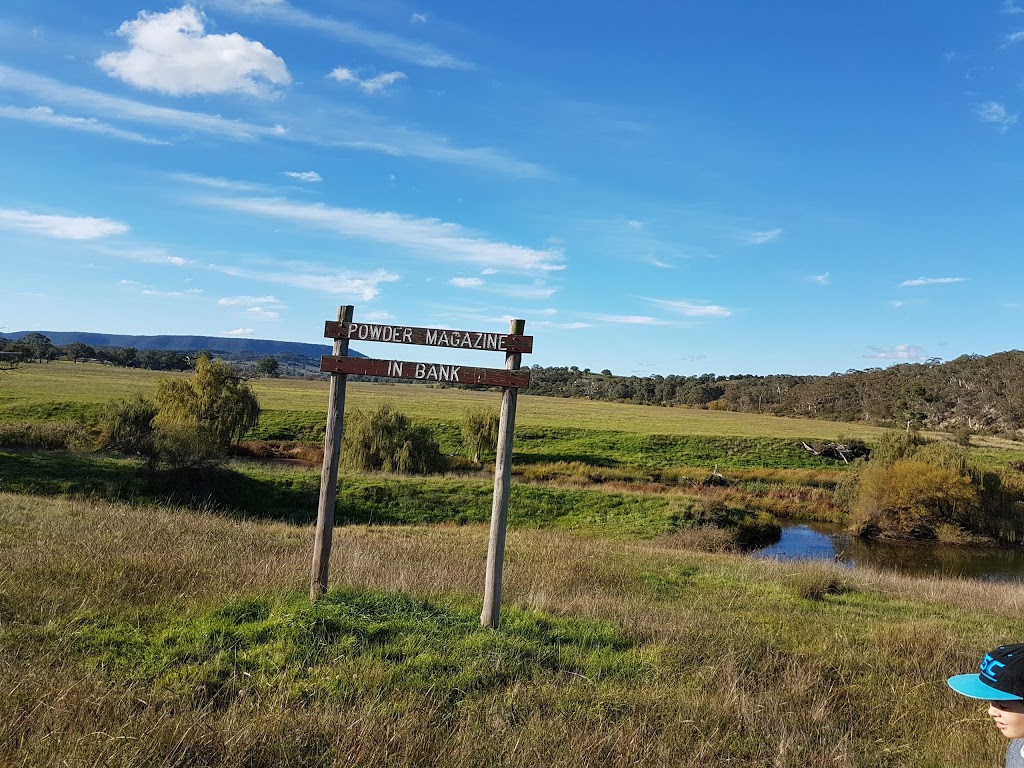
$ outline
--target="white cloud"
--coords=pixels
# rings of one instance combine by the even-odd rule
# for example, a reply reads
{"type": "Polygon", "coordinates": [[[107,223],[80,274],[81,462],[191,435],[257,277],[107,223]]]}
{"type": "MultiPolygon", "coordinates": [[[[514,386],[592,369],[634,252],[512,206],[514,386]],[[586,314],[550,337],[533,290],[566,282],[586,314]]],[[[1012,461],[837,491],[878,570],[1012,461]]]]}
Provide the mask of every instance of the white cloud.
{"type": "Polygon", "coordinates": [[[1017,14],[1024,13],[1024,9],[1018,6],[1011,0],[1004,0],[1003,12],[1009,14],[1017,14]]]}
{"type": "Polygon", "coordinates": [[[428,15],[421,13],[412,13],[410,16],[410,23],[419,23],[426,24],[428,20],[428,15]]]}
{"type": "Polygon", "coordinates": [[[644,229],[644,222],[637,220],[630,220],[626,222],[629,229],[640,230],[644,229]]]}
{"type": "Polygon", "coordinates": [[[890,307],[895,309],[904,306],[905,302],[900,300],[893,300],[888,303],[890,307]]]}
{"type": "Polygon", "coordinates": [[[0,229],[16,230],[58,239],[77,240],[89,240],[103,238],[127,232],[129,227],[121,222],[99,218],[36,214],[20,210],[0,209],[0,229]]]}
{"type": "Polygon", "coordinates": [[[196,295],[202,293],[202,289],[189,289],[185,291],[162,291],[151,289],[146,289],[142,291],[142,295],[166,298],[182,298],[191,297],[196,295]]]}
{"type": "Polygon", "coordinates": [[[477,278],[453,277],[449,282],[455,286],[465,288],[475,288],[484,285],[484,280],[477,278]]]}
{"type": "Polygon", "coordinates": [[[137,87],[173,95],[240,92],[256,96],[269,96],[272,86],[289,85],[291,79],[284,61],[258,42],[249,40],[238,34],[219,35],[205,34],[205,15],[191,5],[163,13],[141,12],[136,20],[123,22],[116,33],[129,41],[129,51],[104,54],[96,63],[104,71],[137,87]]]}
{"type": "Polygon", "coordinates": [[[925,352],[924,348],[918,345],[900,344],[888,349],[876,346],[868,346],[870,352],[864,353],[861,357],[869,359],[900,360],[905,361],[915,361],[925,359],[925,352]]]}
{"type": "Polygon", "coordinates": [[[989,101],[984,103],[977,105],[975,109],[975,114],[984,122],[998,126],[1000,130],[1005,132],[1009,127],[1017,122],[1018,118],[1018,114],[1010,114],[1004,105],[994,101],[989,101]]]}
{"type": "Polygon", "coordinates": [[[283,174],[297,180],[312,183],[324,181],[318,172],[312,171],[299,172],[289,171],[283,174]]]}
{"type": "Polygon", "coordinates": [[[946,284],[964,282],[968,278],[958,277],[947,277],[931,278],[921,277],[921,278],[906,280],[900,283],[899,287],[913,287],[937,284],[946,284]]]}
{"type": "Polygon", "coordinates": [[[367,29],[351,22],[319,17],[290,5],[286,2],[252,2],[240,6],[236,0],[207,0],[206,4],[230,12],[255,13],[276,21],[301,28],[315,30],[348,44],[362,45],[395,58],[428,67],[458,69],[466,69],[470,66],[456,57],[429,44],[404,39],[394,35],[367,29]]]}
{"type": "Polygon", "coordinates": [[[704,303],[698,303],[685,300],[667,300],[646,298],[646,300],[682,314],[691,317],[729,317],[732,313],[732,311],[722,306],[704,303]]]}
{"type": "Polygon", "coordinates": [[[192,260],[171,254],[162,248],[156,247],[126,249],[117,249],[105,247],[99,249],[110,255],[146,264],[160,264],[176,266],[185,266],[195,264],[192,260]]]}
{"type": "Polygon", "coordinates": [[[276,319],[279,317],[279,313],[275,311],[262,308],[262,307],[257,306],[255,307],[251,307],[245,311],[248,314],[265,319],[276,319]]]}
{"type": "Polygon", "coordinates": [[[224,306],[255,307],[269,306],[275,308],[282,308],[285,306],[272,295],[258,297],[248,296],[243,296],[225,297],[218,300],[218,304],[224,306]]]}
{"type": "Polygon", "coordinates": [[[578,322],[563,323],[544,320],[540,321],[536,321],[532,324],[537,327],[564,330],[575,330],[588,328],[593,326],[587,323],[576,321],[578,322]]]}
{"type": "Polygon", "coordinates": [[[0,63],[0,90],[13,91],[30,95],[34,97],[94,110],[122,120],[131,120],[223,136],[238,140],[252,140],[264,137],[283,137],[288,132],[281,126],[264,126],[226,119],[219,116],[150,105],[128,99],[110,96],[93,90],[67,85],[51,79],[5,66],[0,63]]]}
{"type": "Polygon", "coordinates": [[[221,332],[223,336],[248,336],[252,335],[255,331],[251,328],[245,328],[241,327],[233,330],[221,332]]]}
{"type": "Polygon", "coordinates": [[[1024,30],[1021,30],[1010,34],[1006,36],[1007,44],[1011,44],[1019,42],[1024,39],[1024,30]]]}
{"type": "Polygon", "coordinates": [[[766,243],[777,238],[781,235],[783,230],[780,227],[772,230],[752,232],[745,235],[744,240],[749,244],[757,245],[766,243]]]}
{"type": "Polygon", "coordinates": [[[168,142],[150,138],[136,132],[121,129],[101,122],[93,118],[75,117],[57,114],[52,108],[43,106],[24,108],[3,105],[0,109],[0,117],[49,125],[140,143],[154,145],[168,145],[168,142]]]}
{"type": "Polygon", "coordinates": [[[372,311],[366,313],[363,317],[364,321],[367,322],[374,323],[387,321],[393,319],[393,315],[385,311],[372,311]]]}
{"type": "Polygon", "coordinates": [[[233,276],[276,283],[366,301],[374,299],[380,292],[379,284],[399,280],[399,275],[383,270],[377,270],[371,273],[320,273],[311,270],[295,268],[286,272],[262,272],[212,264],[208,268],[233,276]]]}
{"type": "Polygon", "coordinates": [[[667,322],[650,316],[628,315],[593,315],[594,318],[601,321],[610,323],[632,325],[667,325],[667,322]]]}
{"type": "Polygon", "coordinates": [[[357,237],[426,254],[435,259],[520,271],[550,271],[564,269],[562,252],[558,250],[538,250],[522,246],[487,240],[473,236],[459,225],[430,218],[417,218],[393,212],[375,212],[326,206],[322,204],[300,204],[277,198],[210,198],[208,204],[258,216],[279,218],[304,227],[312,226],[347,237],[357,237]]]}
{"type": "Polygon", "coordinates": [[[123,280],[118,281],[117,285],[124,286],[135,287],[143,285],[136,281],[125,279],[121,279],[123,280]]]}
{"type": "Polygon", "coordinates": [[[175,180],[215,189],[239,192],[258,192],[267,191],[268,187],[257,183],[238,181],[227,179],[182,173],[170,174],[170,178],[175,180]]]}
{"type": "Polygon", "coordinates": [[[25,94],[33,98],[90,110],[118,120],[128,120],[224,137],[238,141],[253,141],[270,138],[323,147],[338,147],[399,157],[414,157],[436,162],[468,167],[520,177],[544,176],[547,172],[538,164],[518,159],[492,147],[462,147],[453,145],[448,138],[389,123],[376,116],[355,108],[334,107],[329,123],[318,127],[286,128],[281,125],[262,125],[200,113],[151,105],[69,85],[0,64],[0,90],[25,94]]]}
{"type": "Polygon", "coordinates": [[[820,285],[830,285],[831,282],[829,273],[828,272],[821,274],[812,276],[810,279],[813,282],[820,285]]]}
{"type": "Polygon", "coordinates": [[[366,93],[371,94],[376,93],[406,77],[405,73],[397,71],[382,73],[366,79],[362,79],[351,68],[337,67],[327,76],[340,82],[349,82],[358,86],[366,93]]]}

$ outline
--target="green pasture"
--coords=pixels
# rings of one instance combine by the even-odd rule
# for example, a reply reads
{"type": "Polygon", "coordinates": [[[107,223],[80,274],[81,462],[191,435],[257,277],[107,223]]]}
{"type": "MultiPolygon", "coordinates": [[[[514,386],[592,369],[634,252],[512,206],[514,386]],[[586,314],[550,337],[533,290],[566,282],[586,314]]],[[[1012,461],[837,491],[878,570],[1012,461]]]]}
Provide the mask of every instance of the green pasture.
{"type": "MultiPolygon", "coordinates": [[[[533,396],[527,390],[520,394],[517,415],[517,428],[567,428],[653,435],[676,435],[833,440],[839,433],[867,440],[875,439],[884,430],[870,426],[683,408],[641,407],[625,404],[533,396]]],[[[111,399],[153,394],[160,377],[185,375],[83,363],[55,362],[48,364],[30,364],[0,379],[0,421],[75,419],[97,413],[99,406],[111,399]]],[[[349,383],[347,390],[347,408],[371,409],[388,402],[417,421],[457,424],[466,411],[479,406],[500,408],[500,393],[471,391],[421,385],[349,383]]],[[[259,379],[252,382],[267,419],[281,418],[275,414],[318,414],[324,420],[328,401],[328,382],[291,379],[259,379]]]]}

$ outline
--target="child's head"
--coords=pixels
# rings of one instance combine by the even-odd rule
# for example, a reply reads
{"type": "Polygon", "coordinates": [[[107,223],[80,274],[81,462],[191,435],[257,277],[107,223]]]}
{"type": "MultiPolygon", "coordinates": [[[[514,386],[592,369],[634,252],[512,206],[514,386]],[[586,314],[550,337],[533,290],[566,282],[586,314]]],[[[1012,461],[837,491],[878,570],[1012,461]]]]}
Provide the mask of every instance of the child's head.
{"type": "Polygon", "coordinates": [[[990,701],[988,713],[1006,738],[1024,738],[1024,644],[1013,644],[1000,647],[987,653],[979,666],[981,673],[959,675],[949,678],[947,682],[952,689],[966,697],[990,701]]]}

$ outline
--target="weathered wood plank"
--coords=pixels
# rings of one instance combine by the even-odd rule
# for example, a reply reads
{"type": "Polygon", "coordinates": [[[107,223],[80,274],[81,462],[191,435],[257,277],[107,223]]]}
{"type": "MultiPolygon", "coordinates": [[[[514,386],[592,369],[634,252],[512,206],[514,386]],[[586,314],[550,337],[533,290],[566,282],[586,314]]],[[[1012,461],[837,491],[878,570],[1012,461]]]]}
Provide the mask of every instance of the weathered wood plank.
{"type": "Polygon", "coordinates": [[[328,321],[325,325],[325,338],[394,343],[505,352],[532,353],[533,337],[520,334],[504,334],[485,332],[390,325],[328,321]]]}
{"type": "Polygon", "coordinates": [[[456,365],[364,358],[330,356],[324,355],[321,359],[320,371],[325,372],[352,374],[414,381],[452,383],[521,388],[529,387],[530,371],[471,367],[456,365]]]}

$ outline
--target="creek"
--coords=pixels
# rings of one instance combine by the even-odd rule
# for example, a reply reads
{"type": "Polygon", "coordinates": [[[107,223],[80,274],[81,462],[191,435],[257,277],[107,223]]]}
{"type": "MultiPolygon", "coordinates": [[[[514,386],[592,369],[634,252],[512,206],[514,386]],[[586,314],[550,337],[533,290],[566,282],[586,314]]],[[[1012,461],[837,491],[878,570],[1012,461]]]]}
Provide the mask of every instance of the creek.
{"type": "Polygon", "coordinates": [[[784,523],[781,538],[775,544],[751,551],[752,556],[764,558],[820,560],[835,562],[847,567],[868,566],[912,575],[953,576],[999,581],[1024,581],[1024,548],[985,547],[885,540],[864,540],[846,533],[838,526],[815,523],[784,523]]]}

